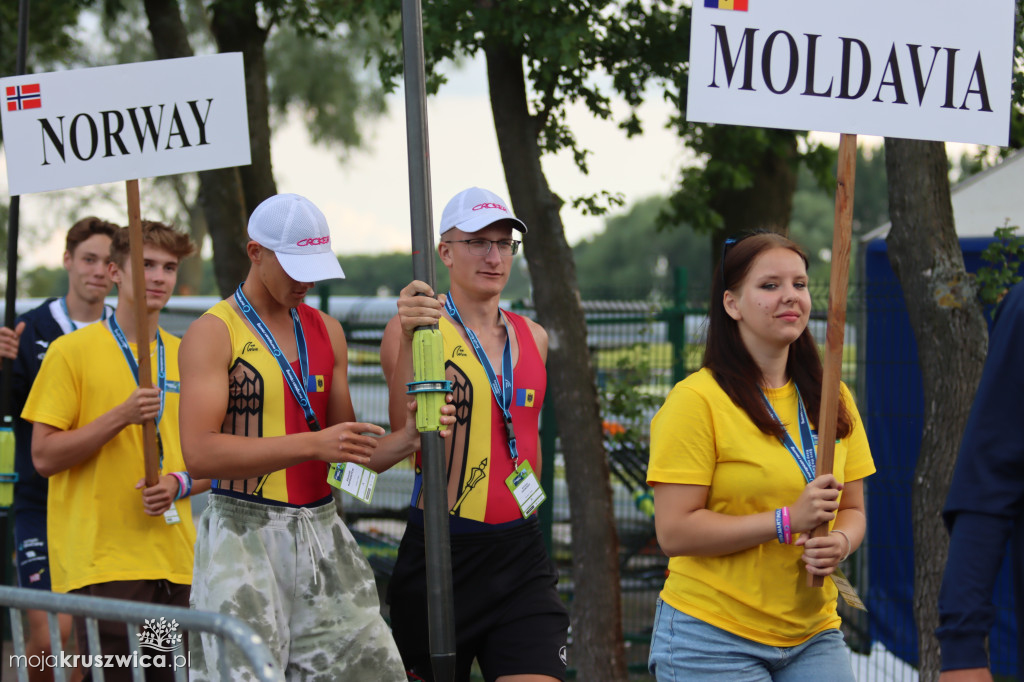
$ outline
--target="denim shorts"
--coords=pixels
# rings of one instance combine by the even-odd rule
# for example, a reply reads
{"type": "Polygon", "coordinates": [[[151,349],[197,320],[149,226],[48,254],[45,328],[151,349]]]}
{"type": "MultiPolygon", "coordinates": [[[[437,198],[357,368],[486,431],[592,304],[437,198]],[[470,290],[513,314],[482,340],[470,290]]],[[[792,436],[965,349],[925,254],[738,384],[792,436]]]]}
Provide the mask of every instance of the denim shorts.
{"type": "Polygon", "coordinates": [[[658,598],[650,650],[649,669],[659,682],[769,682],[854,682],[849,652],[839,629],[828,629],[795,646],[789,647],[769,646],[735,635],[678,611],[658,598]]]}

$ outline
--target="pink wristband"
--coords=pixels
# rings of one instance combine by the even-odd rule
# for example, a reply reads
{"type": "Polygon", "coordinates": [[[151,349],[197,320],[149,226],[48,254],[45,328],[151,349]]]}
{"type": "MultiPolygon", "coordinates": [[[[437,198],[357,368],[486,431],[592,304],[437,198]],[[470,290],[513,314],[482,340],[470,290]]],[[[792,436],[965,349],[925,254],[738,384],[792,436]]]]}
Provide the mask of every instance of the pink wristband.
{"type": "Polygon", "coordinates": [[[790,511],[788,507],[782,507],[782,523],[784,540],[785,544],[792,544],[792,538],[790,518],[790,511]]]}
{"type": "Polygon", "coordinates": [[[176,472],[169,472],[171,476],[175,478],[178,483],[178,490],[177,494],[173,498],[175,501],[181,499],[186,488],[186,486],[182,476],[181,476],[176,472]]]}

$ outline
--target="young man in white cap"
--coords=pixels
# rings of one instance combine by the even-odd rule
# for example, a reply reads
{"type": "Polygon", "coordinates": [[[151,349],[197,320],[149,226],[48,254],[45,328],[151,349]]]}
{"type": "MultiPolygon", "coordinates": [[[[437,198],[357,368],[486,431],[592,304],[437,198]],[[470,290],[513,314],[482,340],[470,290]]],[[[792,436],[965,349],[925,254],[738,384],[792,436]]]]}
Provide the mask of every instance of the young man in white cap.
{"type": "MultiPolygon", "coordinates": [[[[380,611],[373,574],[352,536],[338,516],[327,480],[329,463],[367,464],[376,450],[388,457],[408,457],[420,440],[414,425],[383,438],[381,426],[356,422],[347,381],[347,344],[341,324],[302,302],[315,281],[345,276],[332,249],[326,217],[307,199],[292,193],[269,197],[255,209],[248,223],[250,272],[233,297],[219,303],[191,325],[182,342],[182,441],[185,458],[195,474],[216,479],[208,506],[199,523],[196,545],[192,607],[228,613],[246,620],[266,641],[288,679],[405,681],[400,658],[380,611]]],[[[191,636],[192,680],[219,680],[219,657],[229,656],[233,679],[251,679],[238,652],[220,650],[209,635],[191,636]]]]}
{"type": "MultiPolygon", "coordinates": [[[[392,429],[401,429],[407,421],[405,383],[412,381],[412,338],[416,327],[439,324],[444,343],[446,379],[452,383],[456,421],[446,445],[455,614],[457,680],[468,680],[474,657],[486,679],[504,682],[545,682],[565,679],[568,614],[556,591],[557,575],[546,552],[536,515],[541,464],[537,425],[546,387],[547,333],[533,321],[498,308],[520,242],[513,237],[528,230],[508,209],[505,201],[490,191],[474,187],[458,193],[442,211],[438,252],[450,275],[450,291],[440,302],[426,284],[415,280],[401,291],[397,315],[385,328],[380,360],[389,385],[392,429]]],[[[433,680],[428,647],[421,469],[418,455],[409,520],[387,593],[393,632],[411,679],[433,680]]],[[[394,464],[379,454],[373,454],[375,470],[394,464]]]]}
{"type": "MultiPolygon", "coordinates": [[[[49,479],[47,510],[50,567],[53,591],[179,606],[187,606],[195,535],[188,495],[209,487],[207,481],[192,481],[182,460],[178,429],[178,339],[159,328],[159,316],[174,290],[179,262],[196,250],[188,236],[160,222],[142,221],[144,291],[134,291],[127,227],[116,231],[110,247],[109,277],[118,287],[118,307],[106,320],[58,338],[50,344],[21,416],[32,423],[31,455],[36,471],[49,479]],[[143,421],[155,419],[161,474],[157,485],[144,489],[143,421]],[[152,356],[153,388],[138,388],[138,348],[152,356]],[[138,339],[134,303],[138,297],[145,298],[147,339],[138,339]]],[[[133,649],[122,622],[99,621],[100,649],[104,655],[130,655],[133,649]]],[[[84,618],[75,618],[79,654],[88,652],[84,618]]],[[[152,667],[146,672],[149,680],[173,680],[173,669],[152,667]]],[[[130,667],[107,669],[107,680],[130,680],[130,667]]]]}

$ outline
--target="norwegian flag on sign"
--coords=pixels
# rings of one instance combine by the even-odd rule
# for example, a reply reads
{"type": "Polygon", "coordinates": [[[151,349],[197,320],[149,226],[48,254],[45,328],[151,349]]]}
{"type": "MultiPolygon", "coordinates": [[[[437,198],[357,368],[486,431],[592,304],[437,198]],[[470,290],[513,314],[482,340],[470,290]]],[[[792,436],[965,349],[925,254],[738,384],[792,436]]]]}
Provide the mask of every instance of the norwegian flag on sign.
{"type": "Polygon", "coordinates": [[[28,109],[35,109],[41,107],[41,96],[40,85],[37,83],[24,85],[6,87],[7,111],[14,111],[28,109]]]}

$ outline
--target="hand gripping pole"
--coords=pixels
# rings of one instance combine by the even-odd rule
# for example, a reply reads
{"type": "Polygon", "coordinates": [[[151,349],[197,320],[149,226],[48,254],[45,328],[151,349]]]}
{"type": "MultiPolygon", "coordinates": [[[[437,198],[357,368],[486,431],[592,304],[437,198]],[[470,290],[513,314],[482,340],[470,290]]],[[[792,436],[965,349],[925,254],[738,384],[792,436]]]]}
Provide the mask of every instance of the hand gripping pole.
{"type": "Polygon", "coordinates": [[[441,431],[440,411],[445,402],[445,395],[452,390],[451,382],[445,380],[442,336],[439,329],[420,328],[415,331],[413,339],[414,381],[407,384],[409,394],[415,395],[417,402],[416,421],[418,432],[441,431]]]}

